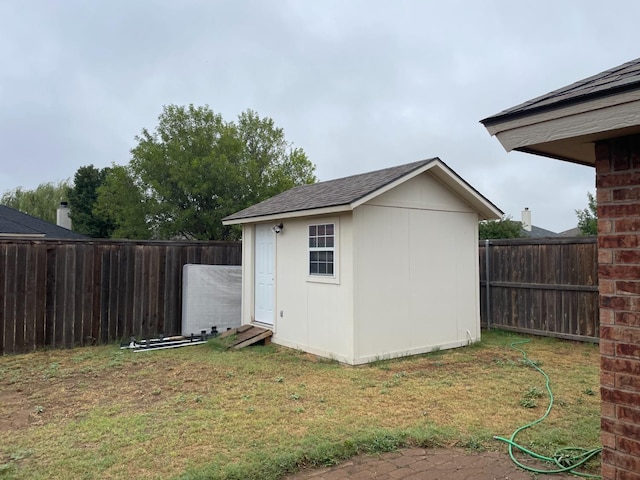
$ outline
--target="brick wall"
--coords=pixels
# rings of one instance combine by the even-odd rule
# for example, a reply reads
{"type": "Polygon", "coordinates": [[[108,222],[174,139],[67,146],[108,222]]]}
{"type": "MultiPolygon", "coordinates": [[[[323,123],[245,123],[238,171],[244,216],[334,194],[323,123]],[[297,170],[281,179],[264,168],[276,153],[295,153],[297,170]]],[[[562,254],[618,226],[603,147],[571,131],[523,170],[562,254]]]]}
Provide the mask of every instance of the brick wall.
{"type": "Polygon", "coordinates": [[[600,308],[601,393],[602,401],[601,439],[603,444],[602,465],[603,480],[640,480],[640,136],[631,136],[596,143],[596,178],[598,209],[598,241],[600,308]]]}

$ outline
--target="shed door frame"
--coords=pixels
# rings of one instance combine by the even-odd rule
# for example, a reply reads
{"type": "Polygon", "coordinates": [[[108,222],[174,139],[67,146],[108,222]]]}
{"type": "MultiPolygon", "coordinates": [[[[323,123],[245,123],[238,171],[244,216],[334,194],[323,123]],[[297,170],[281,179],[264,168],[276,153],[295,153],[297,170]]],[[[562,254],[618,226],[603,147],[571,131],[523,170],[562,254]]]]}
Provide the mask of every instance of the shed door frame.
{"type": "Polygon", "coordinates": [[[254,260],[255,264],[254,293],[254,321],[266,325],[273,326],[275,318],[275,280],[276,276],[275,267],[275,243],[276,235],[271,229],[270,224],[257,224],[255,227],[255,250],[254,260]]]}

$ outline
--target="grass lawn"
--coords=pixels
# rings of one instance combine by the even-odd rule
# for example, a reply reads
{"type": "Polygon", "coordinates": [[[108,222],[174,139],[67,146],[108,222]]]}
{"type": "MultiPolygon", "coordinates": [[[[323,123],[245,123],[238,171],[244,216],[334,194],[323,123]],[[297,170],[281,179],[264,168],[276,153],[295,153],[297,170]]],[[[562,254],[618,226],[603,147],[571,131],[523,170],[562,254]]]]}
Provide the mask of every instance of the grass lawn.
{"type": "MultiPolygon", "coordinates": [[[[506,445],[491,438],[495,435],[507,437],[518,427],[543,415],[548,401],[542,376],[521,361],[522,355],[508,346],[514,339],[523,337],[501,332],[483,332],[483,342],[468,347],[352,368],[295,351],[273,346],[252,347],[237,351],[224,351],[214,344],[144,353],[124,352],[114,345],[38,352],[22,355],[0,357],[0,479],[274,479],[303,465],[327,465],[359,452],[387,451],[404,445],[449,446],[506,451],[506,445]]],[[[536,338],[522,348],[550,376],[556,404],[548,420],[518,436],[518,442],[546,455],[563,446],[597,447],[599,443],[600,410],[599,387],[599,353],[596,345],[536,338]]]]}

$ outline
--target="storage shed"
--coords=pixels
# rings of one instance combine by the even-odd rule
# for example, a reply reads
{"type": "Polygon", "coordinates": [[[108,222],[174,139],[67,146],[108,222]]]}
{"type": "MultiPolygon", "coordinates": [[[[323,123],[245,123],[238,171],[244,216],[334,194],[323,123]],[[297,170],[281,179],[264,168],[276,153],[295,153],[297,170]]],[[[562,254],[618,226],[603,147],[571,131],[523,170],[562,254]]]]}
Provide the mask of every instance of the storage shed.
{"type": "Polygon", "coordinates": [[[363,364],[377,359],[390,358],[467,345],[480,340],[478,241],[478,221],[485,219],[499,219],[503,213],[439,159],[433,158],[417,162],[339,179],[294,188],[225,218],[223,224],[242,224],[243,235],[242,323],[262,326],[273,330],[272,342],[350,364],[363,364]]]}

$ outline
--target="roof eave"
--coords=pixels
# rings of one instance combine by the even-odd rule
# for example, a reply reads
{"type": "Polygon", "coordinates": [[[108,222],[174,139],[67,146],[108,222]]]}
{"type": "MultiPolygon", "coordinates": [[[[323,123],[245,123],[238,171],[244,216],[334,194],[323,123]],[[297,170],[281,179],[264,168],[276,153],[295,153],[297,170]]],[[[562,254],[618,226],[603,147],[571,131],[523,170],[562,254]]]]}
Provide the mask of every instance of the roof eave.
{"type": "Polygon", "coordinates": [[[517,148],[513,151],[518,151],[524,153],[531,154],[548,158],[558,160],[564,161],[581,165],[593,167],[594,163],[590,161],[559,154],[550,153],[533,147],[527,147],[517,148]]]}
{"type": "Polygon", "coordinates": [[[461,177],[446,164],[439,159],[432,167],[434,175],[468,203],[471,208],[476,211],[482,220],[500,219],[505,213],[485,197],[470,184],[461,177]]]}
{"type": "Polygon", "coordinates": [[[563,108],[581,104],[593,100],[617,96],[626,92],[640,89],[640,81],[603,91],[599,91],[594,93],[588,93],[565,100],[561,100],[557,102],[536,107],[531,107],[524,110],[519,109],[519,106],[513,107],[507,110],[480,120],[480,123],[487,128],[491,127],[504,122],[521,118],[525,118],[530,116],[553,111],[563,108]]]}
{"type": "Polygon", "coordinates": [[[29,233],[16,233],[0,232],[0,238],[45,238],[46,236],[45,234],[41,233],[27,234],[29,233]]]}
{"type": "Polygon", "coordinates": [[[352,209],[351,204],[344,204],[335,206],[312,209],[294,211],[277,213],[266,215],[254,216],[241,218],[227,219],[222,220],[223,225],[239,225],[253,223],[257,223],[301,217],[312,216],[327,215],[351,211],[352,209]]]}
{"type": "Polygon", "coordinates": [[[489,133],[495,136],[507,152],[514,150],[537,154],[574,163],[594,166],[595,156],[592,146],[594,142],[640,133],[640,88],[612,95],[601,96],[570,105],[557,105],[556,109],[543,112],[529,112],[527,116],[521,115],[516,119],[506,119],[486,127],[489,133]]]}
{"type": "Polygon", "coordinates": [[[425,164],[376,189],[368,194],[353,201],[349,204],[344,204],[335,206],[276,213],[266,215],[227,219],[222,220],[223,225],[228,225],[257,223],[309,216],[326,215],[350,211],[407,181],[419,175],[432,170],[435,177],[441,181],[467,202],[472,209],[477,212],[481,219],[500,219],[504,213],[476,190],[443,162],[440,158],[435,157],[425,164]]]}

